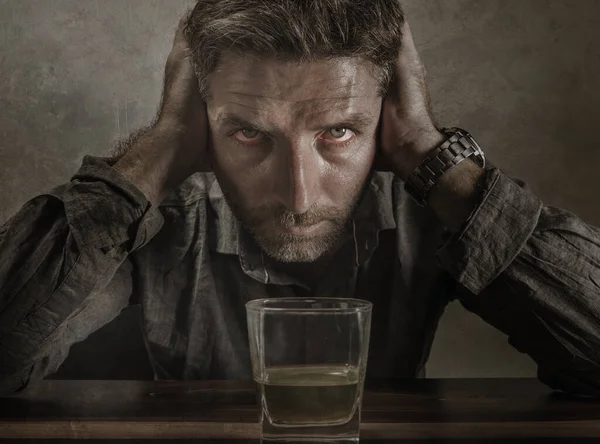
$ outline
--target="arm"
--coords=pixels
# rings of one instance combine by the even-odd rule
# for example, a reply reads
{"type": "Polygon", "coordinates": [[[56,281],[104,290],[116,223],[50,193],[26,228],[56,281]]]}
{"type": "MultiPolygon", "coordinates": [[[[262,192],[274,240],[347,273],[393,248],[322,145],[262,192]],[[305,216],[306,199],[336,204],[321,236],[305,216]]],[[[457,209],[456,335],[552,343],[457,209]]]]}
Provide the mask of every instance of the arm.
{"type": "MultiPolygon", "coordinates": [[[[473,190],[475,195],[483,194],[475,208],[473,215],[439,252],[438,257],[442,266],[453,276],[457,283],[456,295],[464,306],[509,336],[509,342],[520,351],[529,354],[538,364],[538,377],[553,388],[576,394],[600,396],[600,230],[586,224],[568,212],[559,209],[543,206],[539,199],[495,169],[485,173],[481,186],[483,191],[473,190]]],[[[449,186],[445,191],[458,197],[457,193],[449,186]]],[[[452,218],[448,218],[447,226],[452,224],[452,218]]],[[[437,211],[442,218],[444,212],[437,211]]],[[[471,199],[465,195],[465,202],[471,199]]]]}
{"type": "Polygon", "coordinates": [[[39,379],[56,370],[66,356],[71,344],[86,337],[92,332],[115,317],[127,304],[131,291],[131,265],[126,261],[128,253],[144,244],[160,228],[160,220],[143,195],[103,161],[87,157],[82,167],[70,184],[63,186],[49,194],[39,196],[26,204],[0,231],[0,359],[0,394],[9,394],[26,386],[30,380],[39,379]]]}
{"type": "MultiPolygon", "coordinates": [[[[522,188],[495,169],[485,171],[467,159],[442,176],[428,198],[428,204],[440,221],[454,235],[438,254],[441,265],[453,276],[457,286],[456,292],[463,305],[508,335],[511,343],[519,350],[528,354],[538,363],[540,379],[552,387],[573,393],[600,396],[600,230],[589,226],[565,211],[544,207],[538,198],[522,188]]],[[[399,54],[394,84],[383,106],[381,135],[383,155],[394,172],[404,180],[423,159],[444,140],[434,125],[429,105],[425,74],[409,29],[406,24],[403,45],[399,54]]]]}
{"type": "Polygon", "coordinates": [[[128,255],[148,242],[160,229],[163,221],[157,206],[172,189],[194,172],[203,169],[207,127],[205,111],[199,95],[184,36],[182,18],[165,70],[165,83],[159,115],[153,126],[133,136],[115,165],[105,160],[87,157],[82,167],[72,181],[49,194],[39,196],[26,204],[0,231],[0,395],[10,394],[56,370],[67,354],[71,344],[82,339],[115,317],[128,302],[132,287],[131,268],[128,255]]]}

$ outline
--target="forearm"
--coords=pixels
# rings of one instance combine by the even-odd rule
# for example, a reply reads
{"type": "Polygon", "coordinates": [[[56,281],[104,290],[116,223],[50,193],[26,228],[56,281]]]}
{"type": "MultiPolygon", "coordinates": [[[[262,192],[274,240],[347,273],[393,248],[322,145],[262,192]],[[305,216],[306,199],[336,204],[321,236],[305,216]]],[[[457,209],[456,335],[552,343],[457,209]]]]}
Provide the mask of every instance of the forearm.
{"type": "Polygon", "coordinates": [[[600,331],[597,323],[600,319],[599,309],[593,299],[598,297],[587,289],[582,292],[580,285],[570,282],[570,277],[558,276],[551,282],[543,275],[547,270],[540,269],[537,273],[531,273],[531,264],[523,253],[514,262],[478,295],[462,290],[457,295],[462,305],[508,336],[509,343],[519,351],[528,355],[537,363],[539,380],[556,389],[575,394],[600,397],[600,331]]]}
{"type": "MultiPolygon", "coordinates": [[[[433,211],[444,226],[453,232],[459,231],[482,199],[481,184],[485,173],[483,169],[470,160],[466,159],[450,169],[442,175],[427,196],[427,206],[433,211]]],[[[403,178],[408,177],[412,172],[435,148],[443,143],[446,137],[438,132],[422,136],[402,146],[402,158],[396,160],[395,174],[403,178]]]]}
{"type": "MultiPolygon", "coordinates": [[[[72,273],[73,278],[63,284],[42,304],[32,307],[30,313],[12,329],[4,334],[0,340],[2,347],[0,354],[0,397],[9,396],[26,388],[57,370],[66,358],[72,345],[87,338],[90,334],[111,321],[128,305],[132,291],[131,264],[127,259],[117,269],[112,265],[101,268],[96,266],[96,288],[86,293],[83,288],[75,294],[69,292],[74,280],[81,277],[80,271],[76,270],[72,273]]],[[[27,302],[25,293],[21,301],[27,302]]],[[[80,264],[85,267],[85,259],[80,264]]]]}
{"type": "Polygon", "coordinates": [[[530,355],[539,365],[540,377],[554,387],[573,392],[600,395],[600,230],[590,226],[566,211],[544,206],[538,198],[495,169],[486,172],[482,185],[482,197],[472,216],[438,253],[439,262],[454,278],[461,289],[458,296],[465,306],[508,335],[510,341],[517,349],[530,355]]]}
{"type": "Polygon", "coordinates": [[[458,232],[467,220],[481,200],[482,196],[481,189],[481,182],[485,174],[484,170],[469,159],[468,158],[451,169],[441,177],[438,183],[430,193],[428,201],[428,205],[433,211],[444,226],[454,233],[458,232]]]}
{"type": "Polygon", "coordinates": [[[199,90],[197,77],[190,61],[191,50],[184,33],[187,14],[181,20],[166,64],[162,99],[156,122],[132,140],[124,154],[115,165],[115,169],[144,193],[147,199],[155,205],[160,204],[169,193],[193,173],[207,170],[208,121],[206,114],[206,107],[199,90]]]}
{"type": "MultiPolygon", "coordinates": [[[[539,366],[538,374],[541,380],[554,388],[573,393],[600,396],[600,289],[594,282],[600,271],[592,258],[586,254],[573,251],[572,246],[581,241],[580,233],[565,231],[557,226],[549,231],[534,233],[517,256],[504,271],[477,295],[467,291],[460,292],[458,296],[465,307],[481,316],[486,321],[508,335],[510,343],[518,350],[528,354],[539,366]]],[[[548,221],[540,220],[541,225],[548,221]]],[[[597,258],[600,250],[596,249],[597,258]]]]}
{"type": "Polygon", "coordinates": [[[114,166],[126,179],[137,186],[143,193],[149,201],[156,205],[160,204],[170,191],[176,187],[192,173],[189,167],[191,160],[184,157],[178,148],[182,135],[176,126],[164,121],[143,131],[130,141],[126,151],[114,166]]]}

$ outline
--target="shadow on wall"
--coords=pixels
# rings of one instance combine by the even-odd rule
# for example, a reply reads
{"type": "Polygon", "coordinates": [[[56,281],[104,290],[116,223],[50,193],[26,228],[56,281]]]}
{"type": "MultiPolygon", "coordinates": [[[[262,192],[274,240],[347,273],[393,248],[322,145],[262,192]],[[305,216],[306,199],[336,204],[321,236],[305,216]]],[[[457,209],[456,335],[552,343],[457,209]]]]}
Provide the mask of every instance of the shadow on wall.
{"type": "Polygon", "coordinates": [[[55,374],[51,375],[48,379],[127,380],[150,380],[154,378],[144,343],[140,325],[141,315],[141,308],[137,306],[130,306],[122,311],[118,317],[100,329],[90,335],[87,339],[72,346],[67,358],[55,374]]]}

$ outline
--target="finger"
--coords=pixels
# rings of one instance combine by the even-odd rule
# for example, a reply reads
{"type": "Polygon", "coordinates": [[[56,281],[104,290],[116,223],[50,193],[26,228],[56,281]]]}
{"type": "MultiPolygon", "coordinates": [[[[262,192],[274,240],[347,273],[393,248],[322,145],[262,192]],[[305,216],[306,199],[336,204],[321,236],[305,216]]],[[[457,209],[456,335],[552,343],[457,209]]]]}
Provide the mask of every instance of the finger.
{"type": "Polygon", "coordinates": [[[175,34],[171,51],[170,52],[165,66],[164,77],[164,87],[167,89],[174,79],[176,70],[181,67],[180,61],[181,61],[190,56],[189,46],[184,31],[188,21],[189,13],[185,13],[180,19],[175,34]]]}
{"type": "Polygon", "coordinates": [[[187,50],[189,46],[184,31],[188,21],[189,16],[188,12],[180,18],[173,42],[173,49],[183,50],[187,50]]]}
{"type": "Polygon", "coordinates": [[[419,89],[418,85],[423,85],[425,77],[425,70],[415,44],[409,23],[405,21],[402,27],[402,43],[396,61],[394,71],[394,87],[401,89],[394,92],[401,94],[407,90],[411,92],[415,92],[419,89]]]}
{"type": "Polygon", "coordinates": [[[401,63],[407,66],[411,66],[413,69],[412,73],[413,81],[419,85],[422,95],[424,99],[425,111],[433,121],[434,119],[432,110],[429,90],[426,79],[427,75],[426,70],[415,44],[411,30],[408,21],[405,20],[403,32],[403,51],[401,51],[401,63]]]}
{"type": "Polygon", "coordinates": [[[402,44],[397,57],[394,73],[394,82],[391,90],[392,96],[397,100],[402,100],[405,107],[410,108],[413,113],[430,114],[429,95],[427,86],[425,69],[415,44],[409,23],[405,20],[402,30],[402,44]]]}
{"type": "Polygon", "coordinates": [[[414,66],[422,65],[420,57],[414,41],[410,26],[408,22],[409,21],[405,21],[402,28],[402,43],[401,47],[397,61],[396,68],[399,69],[401,65],[416,65],[414,66]]]}

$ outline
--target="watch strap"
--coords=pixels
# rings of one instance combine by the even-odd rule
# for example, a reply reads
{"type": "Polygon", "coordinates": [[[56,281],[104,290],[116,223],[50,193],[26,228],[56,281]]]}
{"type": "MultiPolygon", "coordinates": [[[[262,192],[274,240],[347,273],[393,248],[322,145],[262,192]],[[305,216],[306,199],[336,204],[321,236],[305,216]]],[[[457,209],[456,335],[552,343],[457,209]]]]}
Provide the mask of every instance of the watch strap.
{"type": "Polygon", "coordinates": [[[482,150],[468,132],[457,128],[445,128],[441,131],[450,137],[427,156],[408,178],[405,183],[405,189],[415,200],[420,206],[425,206],[428,194],[435,185],[440,177],[452,168],[464,160],[472,156],[476,156],[476,163],[484,168],[485,160],[482,150]]]}

